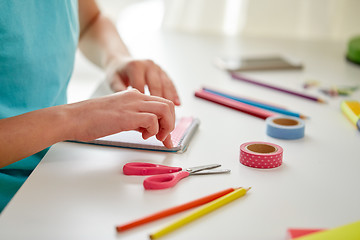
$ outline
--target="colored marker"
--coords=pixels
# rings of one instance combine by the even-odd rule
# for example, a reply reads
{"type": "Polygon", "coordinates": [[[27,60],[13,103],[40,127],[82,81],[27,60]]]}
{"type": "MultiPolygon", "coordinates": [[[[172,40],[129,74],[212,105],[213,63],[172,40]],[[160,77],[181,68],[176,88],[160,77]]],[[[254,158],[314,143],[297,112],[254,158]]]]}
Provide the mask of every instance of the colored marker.
{"type": "Polygon", "coordinates": [[[196,207],[210,202],[214,200],[227,194],[232,192],[239,188],[229,188],[219,192],[200,198],[187,203],[176,206],[159,212],[140,219],[121,225],[117,226],[116,227],[117,232],[122,232],[133,228],[153,221],[187,210],[196,207]]]}
{"type": "Polygon", "coordinates": [[[248,99],[232,95],[217,91],[207,88],[203,88],[205,91],[221,96],[241,102],[247,104],[264,109],[275,112],[285,115],[306,119],[307,117],[299,113],[294,112],[281,108],[271,105],[248,99]]]}
{"type": "Polygon", "coordinates": [[[312,96],[294,91],[287,89],[279,87],[264,83],[248,78],[239,75],[233,72],[230,72],[232,78],[245,82],[268,88],[271,89],[285,93],[286,93],[300,97],[310,100],[322,103],[326,103],[325,102],[324,100],[314,96],[312,96]]]}
{"type": "Polygon", "coordinates": [[[240,188],[205,205],[194,211],[182,218],[174,222],[162,229],[150,235],[150,239],[157,239],[164,236],[177,229],[203,216],[229,203],[245,195],[250,188],[248,189],[240,188]]]}

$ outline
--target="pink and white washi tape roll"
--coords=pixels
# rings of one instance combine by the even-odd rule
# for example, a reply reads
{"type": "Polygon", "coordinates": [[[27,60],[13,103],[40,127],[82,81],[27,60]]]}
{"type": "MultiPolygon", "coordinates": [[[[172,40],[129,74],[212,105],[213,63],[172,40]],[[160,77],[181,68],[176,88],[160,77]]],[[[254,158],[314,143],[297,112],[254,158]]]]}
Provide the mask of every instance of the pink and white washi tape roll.
{"type": "Polygon", "coordinates": [[[240,162],[244,165],[249,167],[265,169],[278,167],[282,164],[283,154],[283,148],[278,145],[272,143],[264,142],[249,142],[241,145],[240,148],[240,162]]]}

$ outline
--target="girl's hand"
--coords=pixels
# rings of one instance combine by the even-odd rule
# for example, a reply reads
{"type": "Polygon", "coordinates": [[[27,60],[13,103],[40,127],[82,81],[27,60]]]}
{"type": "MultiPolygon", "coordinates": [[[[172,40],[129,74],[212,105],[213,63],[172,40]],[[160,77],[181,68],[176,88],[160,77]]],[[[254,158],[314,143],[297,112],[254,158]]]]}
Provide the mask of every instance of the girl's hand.
{"type": "Polygon", "coordinates": [[[150,60],[135,60],[131,58],[123,60],[113,60],[107,68],[107,77],[111,87],[115,92],[126,90],[130,86],[138,90],[143,94],[145,86],[148,86],[151,95],[156,96],[162,97],[172,101],[175,105],[180,106],[180,101],[176,89],[173,83],[165,72],[156,64],[150,60]]]}
{"type": "Polygon", "coordinates": [[[170,132],[174,129],[175,123],[175,112],[173,102],[163,98],[155,96],[149,96],[141,93],[137,90],[133,89],[120,92],[100,98],[88,100],[81,102],[68,105],[70,116],[69,118],[72,123],[73,140],[88,141],[101,137],[124,131],[135,130],[141,132],[144,139],[148,138],[155,135],[158,140],[162,141],[166,147],[171,148],[172,144],[170,132]]]}

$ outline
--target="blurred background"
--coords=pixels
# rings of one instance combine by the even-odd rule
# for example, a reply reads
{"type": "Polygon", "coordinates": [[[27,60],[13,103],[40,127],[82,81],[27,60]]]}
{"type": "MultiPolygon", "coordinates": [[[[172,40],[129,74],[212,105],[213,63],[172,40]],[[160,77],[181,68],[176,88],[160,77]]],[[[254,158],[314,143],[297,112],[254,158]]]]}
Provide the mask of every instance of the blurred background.
{"type": "Polygon", "coordinates": [[[120,32],[131,34],[137,31],[149,31],[160,28],[164,30],[206,34],[235,35],[307,39],[320,39],[346,41],[351,37],[360,33],[360,0],[354,0],[230,0],[97,0],[104,12],[116,22],[120,32]]]}
{"type": "MultiPolygon", "coordinates": [[[[115,24],[123,40],[129,48],[132,55],[138,58],[151,58],[169,72],[181,78],[184,69],[172,69],[168,65],[168,61],[175,62],[188,61],[182,54],[190,49],[192,44],[206,49],[206,44],[189,43],[188,49],[175,49],[170,53],[165,53],[160,46],[172,44],[180,40],[172,39],[172,34],[167,34],[167,40],[162,39],[157,33],[179,33],[185,41],[189,35],[205,35],[208,41],[219,41],[218,45],[219,49],[205,50],[201,53],[216,52],[220,55],[242,54],[246,55],[267,54],[284,54],[302,58],[310,65],[302,78],[311,78],[338,81],[344,75],[354,76],[358,74],[357,69],[345,68],[344,63],[338,64],[328,62],[324,70],[316,63],[324,60],[328,54],[336,55],[336,60],[343,63],[347,47],[347,43],[351,37],[360,35],[360,0],[216,0],[96,0],[101,9],[115,24]],[[323,52],[323,58],[306,58],[306,52],[318,51],[323,52]],[[295,44],[295,48],[290,43],[302,40],[309,42],[305,48],[295,44]],[[239,40],[248,41],[247,46],[253,47],[239,49],[237,44],[239,40]],[[337,75],[326,70],[330,68],[337,68],[337,72],[345,74],[337,75]],[[278,46],[280,44],[279,48],[274,48],[274,41],[278,46]],[[182,55],[186,60],[181,60],[182,55]],[[330,53],[329,49],[335,50],[330,53]]],[[[72,81],[69,90],[69,102],[79,101],[88,98],[88,92],[92,92],[104,78],[104,72],[90,64],[78,51],[73,77],[77,81],[72,81]],[[79,89],[84,87],[83,81],[88,89],[79,89]]],[[[204,64],[204,71],[208,71],[211,59],[216,56],[209,55],[202,58],[210,60],[204,64]]],[[[201,67],[201,60],[198,59],[196,67],[201,67]]],[[[195,67],[190,64],[186,70],[191,72],[191,67],[195,67]]]]}

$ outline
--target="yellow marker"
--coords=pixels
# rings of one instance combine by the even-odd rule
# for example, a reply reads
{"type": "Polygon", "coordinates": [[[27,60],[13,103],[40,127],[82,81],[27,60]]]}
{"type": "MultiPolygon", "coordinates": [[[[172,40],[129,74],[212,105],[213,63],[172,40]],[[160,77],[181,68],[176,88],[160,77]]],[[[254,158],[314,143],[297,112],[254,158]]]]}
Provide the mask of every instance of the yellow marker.
{"type": "Polygon", "coordinates": [[[248,189],[240,188],[236,190],[207,204],[200,208],[190,213],[184,217],[176,221],[162,229],[150,235],[150,239],[157,239],[183,226],[217,209],[224,205],[245,195],[250,188],[248,189]]]}
{"type": "Polygon", "coordinates": [[[341,104],[341,108],[343,112],[354,125],[357,126],[359,131],[360,131],[360,103],[357,101],[348,101],[344,100],[341,104]]]}

